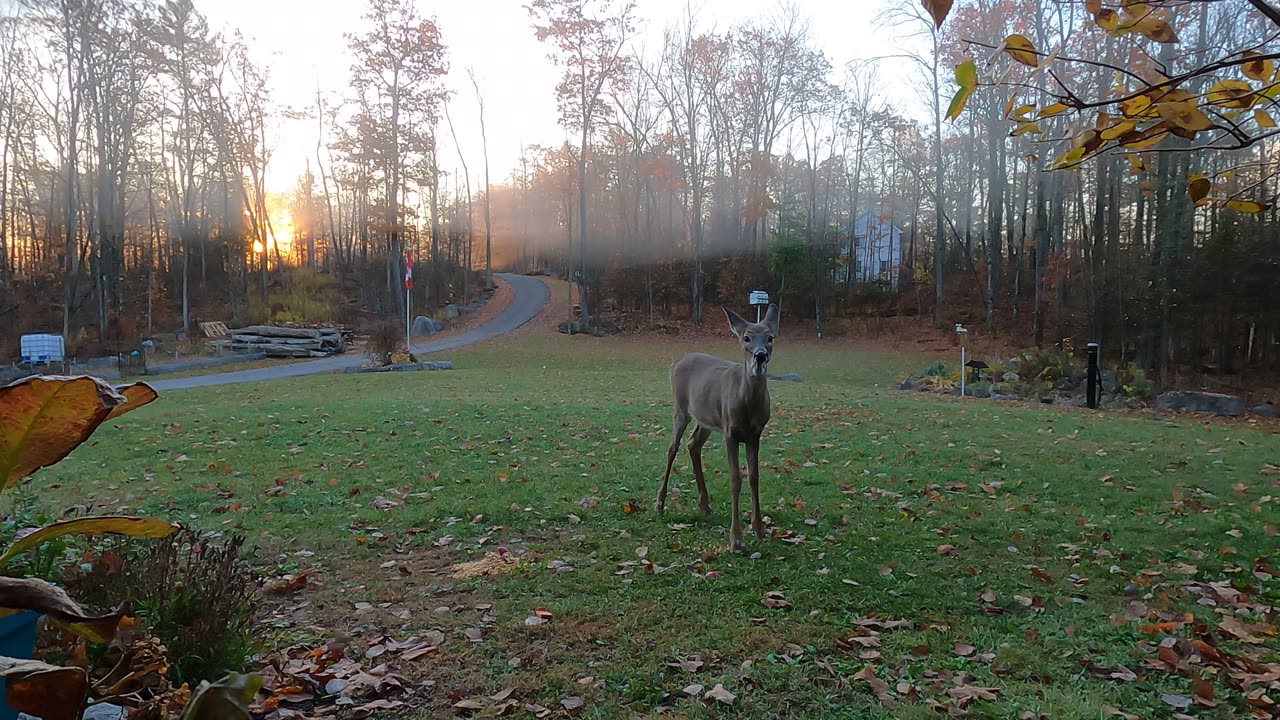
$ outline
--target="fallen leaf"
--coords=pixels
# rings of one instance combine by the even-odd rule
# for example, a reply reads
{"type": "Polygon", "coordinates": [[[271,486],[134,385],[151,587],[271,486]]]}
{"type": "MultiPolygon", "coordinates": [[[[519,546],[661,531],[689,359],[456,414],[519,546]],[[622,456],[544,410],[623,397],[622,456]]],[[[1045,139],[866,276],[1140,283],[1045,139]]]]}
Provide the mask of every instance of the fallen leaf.
{"type": "Polygon", "coordinates": [[[791,603],[786,600],[783,593],[775,590],[766,592],[761,602],[761,604],[770,609],[783,609],[791,606],[791,603]]]}
{"type": "Polygon", "coordinates": [[[700,684],[691,684],[683,688],[682,692],[692,697],[697,697],[703,692],[704,686],[700,684]]]}
{"type": "Polygon", "coordinates": [[[677,668],[685,672],[693,673],[698,671],[704,664],[702,660],[695,657],[675,662],[669,662],[666,664],[670,667],[677,668]]]}
{"type": "Polygon", "coordinates": [[[561,705],[567,710],[571,711],[580,708],[584,705],[584,701],[579,696],[569,696],[561,699],[561,705]]]}
{"type": "Polygon", "coordinates": [[[1172,707],[1180,709],[1186,709],[1193,703],[1190,698],[1180,695],[1165,693],[1161,695],[1161,700],[1166,704],[1172,707]]]}
{"type": "Polygon", "coordinates": [[[954,651],[956,655],[963,657],[971,656],[977,650],[974,646],[962,643],[956,643],[954,647],[954,651]]]}
{"type": "Polygon", "coordinates": [[[704,695],[704,699],[715,700],[727,705],[732,705],[736,699],[736,695],[729,691],[721,684],[717,683],[713,688],[704,695]]]}

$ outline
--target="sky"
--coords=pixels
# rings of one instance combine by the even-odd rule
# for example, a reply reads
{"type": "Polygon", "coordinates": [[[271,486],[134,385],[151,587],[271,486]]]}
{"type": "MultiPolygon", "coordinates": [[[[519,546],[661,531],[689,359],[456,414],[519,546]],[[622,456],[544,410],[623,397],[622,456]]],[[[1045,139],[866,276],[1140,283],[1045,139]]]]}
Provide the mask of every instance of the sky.
{"type": "MultiPolygon", "coordinates": [[[[434,16],[448,50],[450,71],[444,83],[454,94],[449,108],[474,185],[482,181],[483,157],[476,102],[466,71],[473,67],[485,98],[491,181],[497,185],[518,170],[521,147],[533,144],[558,145],[567,137],[558,122],[554,89],[562,73],[547,56],[547,47],[536,41],[523,0],[476,0],[449,2],[418,1],[423,16],[434,16]]],[[[313,0],[219,0],[197,3],[215,33],[239,30],[248,40],[256,60],[270,68],[274,101],[280,106],[308,110],[314,107],[317,84],[328,96],[347,97],[350,58],[344,33],[361,29],[365,2],[346,0],[318,3],[313,0]]],[[[791,0],[802,16],[809,19],[813,43],[827,54],[837,81],[849,61],[897,54],[897,40],[874,22],[885,0],[791,0]]],[[[751,19],[766,18],[780,11],[780,0],[640,0],[636,6],[640,22],[633,46],[652,55],[661,49],[663,30],[680,22],[691,3],[700,29],[724,31],[751,19]]],[[[273,156],[268,177],[270,191],[290,191],[315,153],[316,121],[280,121],[272,132],[273,156]]],[[[902,103],[913,102],[912,92],[901,90],[908,76],[901,60],[882,63],[880,74],[887,96],[899,95],[902,103]]],[[[442,120],[440,157],[446,172],[458,168],[456,151],[442,120]]]]}

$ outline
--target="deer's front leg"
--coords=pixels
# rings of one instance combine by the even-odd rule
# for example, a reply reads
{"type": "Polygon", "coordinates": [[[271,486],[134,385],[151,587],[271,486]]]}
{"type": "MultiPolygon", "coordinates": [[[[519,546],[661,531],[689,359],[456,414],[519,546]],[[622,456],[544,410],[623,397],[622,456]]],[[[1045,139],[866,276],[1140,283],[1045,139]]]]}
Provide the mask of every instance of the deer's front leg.
{"type": "Polygon", "coordinates": [[[730,468],[731,498],[731,519],[730,538],[732,550],[736,552],[745,551],[746,547],[741,540],[741,529],[739,505],[739,499],[742,481],[739,463],[739,452],[738,441],[731,437],[730,433],[726,433],[726,445],[728,461],[730,468]]]}
{"type": "Polygon", "coordinates": [[[759,438],[746,442],[748,475],[752,502],[752,514],[751,518],[753,531],[759,541],[764,538],[764,531],[759,496],[759,466],[758,462],[759,446],[759,438]]]}

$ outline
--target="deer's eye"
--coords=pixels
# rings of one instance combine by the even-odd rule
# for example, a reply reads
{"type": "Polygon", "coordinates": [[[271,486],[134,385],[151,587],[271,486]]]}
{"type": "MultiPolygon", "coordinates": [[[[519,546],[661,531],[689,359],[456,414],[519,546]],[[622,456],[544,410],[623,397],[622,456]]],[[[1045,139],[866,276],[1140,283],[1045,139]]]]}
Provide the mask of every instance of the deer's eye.
{"type": "Polygon", "coordinates": [[[771,343],[775,340],[774,336],[770,335],[767,338],[767,342],[771,343]]]}
{"type": "Polygon", "coordinates": [[[751,341],[751,337],[748,335],[744,335],[742,339],[744,343],[748,343],[751,341]]]}

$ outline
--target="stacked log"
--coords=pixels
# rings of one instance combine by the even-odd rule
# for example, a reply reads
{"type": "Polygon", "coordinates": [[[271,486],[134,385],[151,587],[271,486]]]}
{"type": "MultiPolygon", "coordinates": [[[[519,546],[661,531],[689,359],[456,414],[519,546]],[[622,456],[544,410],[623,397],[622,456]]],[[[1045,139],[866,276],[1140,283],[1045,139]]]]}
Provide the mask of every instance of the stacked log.
{"type": "Polygon", "coordinates": [[[304,358],[309,357],[323,357],[345,352],[346,346],[341,332],[336,328],[297,328],[274,326],[257,325],[228,331],[230,349],[235,350],[266,353],[268,357],[304,358]]]}

